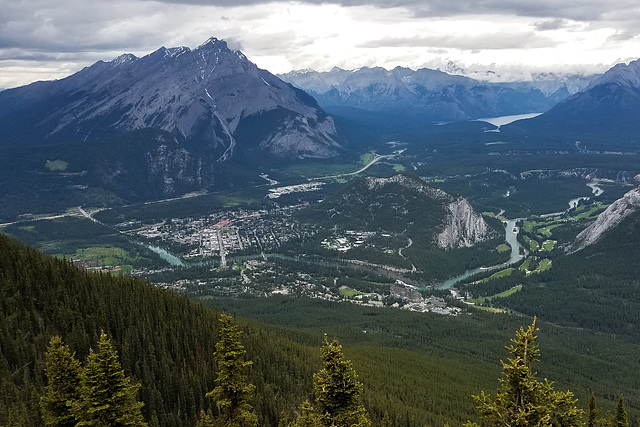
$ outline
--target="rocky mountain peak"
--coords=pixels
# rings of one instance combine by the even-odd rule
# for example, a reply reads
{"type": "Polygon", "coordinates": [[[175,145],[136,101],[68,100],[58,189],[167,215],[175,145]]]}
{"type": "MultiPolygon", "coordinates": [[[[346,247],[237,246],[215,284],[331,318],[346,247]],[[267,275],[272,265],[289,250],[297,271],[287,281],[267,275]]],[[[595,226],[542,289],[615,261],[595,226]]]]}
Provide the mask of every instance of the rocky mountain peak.
{"type": "MultiPolygon", "coordinates": [[[[319,108],[315,100],[249,61],[241,52],[230,50],[225,41],[212,37],[194,50],[184,46],[167,48],[163,47],[141,58],[126,53],[109,62],[99,62],[61,81],[48,82],[39,92],[35,87],[14,90],[13,95],[20,98],[21,90],[31,101],[27,107],[50,106],[37,112],[37,117],[25,127],[33,130],[37,137],[47,140],[73,140],[88,141],[105,136],[147,128],[171,132],[180,143],[205,148],[220,161],[230,160],[238,146],[238,131],[244,123],[252,121],[252,131],[243,133],[246,140],[243,144],[278,157],[329,157],[337,154],[336,130],[331,118],[319,108]],[[48,98],[53,94],[57,95],[55,99],[48,98]]],[[[31,111],[23,111],[23,115],[30,116],[31,111]]]]}
{"type": "Polygon", "coordinates": [[[131,54],[123,54],[110,61],[111,65],[115,67],[120,66],[126,66],[138,59],[135,55],[131,54]]]}
{"type": "Polygon", "coordinates": [[[572,252],[578,251],[597,242],[610,230],[614,228],[626,218],[640,211],[640,186],[628,192],[622,197],[609,206],[605,211],[601,213],[593,223],[579,234],[569,249],[572,252]]]}
{"type": "Polygon", "coordinates": [[[228,50],[228,46],[226,41],[218,39],[218,38],[212,36],[199,46],[196,50],[206,49],[210,49],[214,48],[228,50]]]}
{"type": "Polygon", "coordinates": [[[615,83],[634,88],[640,88],[640,59],[630,62],[628,65],[623,63],[617,64],[606,72],[592,83],[591,87],[609,83],[615,83]]]}

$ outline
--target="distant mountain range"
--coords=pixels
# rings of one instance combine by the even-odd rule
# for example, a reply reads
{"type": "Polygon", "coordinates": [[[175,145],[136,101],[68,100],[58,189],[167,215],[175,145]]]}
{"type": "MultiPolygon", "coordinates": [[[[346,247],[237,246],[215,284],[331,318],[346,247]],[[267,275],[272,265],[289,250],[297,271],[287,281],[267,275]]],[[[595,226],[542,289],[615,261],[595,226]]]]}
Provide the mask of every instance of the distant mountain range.
{"type": "Polygon", "coordinates": [[[535,118],[508,125],[504,129],[512,132],[523,131],[529,134],[535,134],[559,138],[568,137],[577,138],[598,139],[605,137],[609,139],[616,138],[638,142],[640,130],[640,59],[627,64],[618,64],[602,75],[595,77],[588,87],[562,101],[545,113],[535,118]]]}
{"type": "Polygon", "coordinates": [[[365,67],[357,70],[346,70],[335,68],[328,72],[318,72],[310,70],[297,71],[282,75],[281,78],[313,95],[324,108],[337,107],[350,107],[371,111],[414,116],[430,120],[466,120],[506,115],[546,111],[562,100],[589,84],[589,79],[582,76],[538,75],[532,82],[492,83],[425,68],[415,70],[399,67],[392,70],[365,67]]]}
{"type": "Polygon", "coordinates": [[[336,131],[332,119],[323,112],[312,98],[252,63],[240,52],[230,50],[224,41],[212,38],[193,51],[186,47],[162,48],[140,59],[128,53],[108,62],[101,61],[67,78],[58,81],[38,82],[27,86],[0,92],[0,144],[81,141],[85,142],[140,129],[151,128],[168,132],[188,149],[205,150],[218,161],[226,160],[249,145],[279,157],[330,157],[337,153],[336,131]]]}

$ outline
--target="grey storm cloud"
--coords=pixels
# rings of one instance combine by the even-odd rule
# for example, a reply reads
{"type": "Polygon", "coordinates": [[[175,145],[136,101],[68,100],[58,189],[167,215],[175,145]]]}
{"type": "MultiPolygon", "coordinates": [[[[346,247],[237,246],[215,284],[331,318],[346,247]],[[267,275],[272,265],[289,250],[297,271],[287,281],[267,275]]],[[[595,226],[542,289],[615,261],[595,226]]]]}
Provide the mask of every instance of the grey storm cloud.
{"type": "Polygon", "coordinates": [[[552,47],[557,44],[549,39],[532,32],[521,32],[517,33],[505,32],[494,32],[496,33],[475,34],[435,35],[412,37],[392,38],[394,37],[383,38],[360,44],[358,47],[372,48],[389,47],[418,47],[441,48],[452,48],[464,50],[497,49],[534,48],[552,47]]]}
{"type": "MultiPolygon", "coordinates": [[[[0,87],[8,87],[41,78],[60,78],[98,60],[109,60],[123,53],[144,55],[162,46],[194,46],[211,36],[226,39],[231,48],[240,50],[268,66],[293,69],[297,67],[320,66],[332,63],[344,66],[366,64],[384,65],[386,61],[417,66],[430,60],[429,55],[447,56],[454,50],[464,51],[465,55],[486,50],[498,56],[508,49],[553,48],[560,39],[552,30],[586,32],[603,28],[611,36],[596,47],[600,52],[610,46],[619,47],[637,39],[640,26],[640,4],[635,0],[617,0],[613,2],[598,0],[539,0],[532,2],[517,0],[294,0],[120,0],[98,1],[76,0],[0,0],[0,87]],[[427,33],[419,29],[423,22],[426,28],[435,21],[448,22],[452,22],[451,31],[427,33]],[[348,28],[335,28],[334,22],[357,22],[359,33],[350,32],[348,28]],[[304,5],[341,6],[336,8],[320,8],[324,15],[316,17],[304,5]],[[466,20],[483,23],[468,33],[459,25],[466,20]],[[419,48],[423,59],[401,48],[419,48]],[[375,47],[401,47],[377,53],[375,47]],[[339,9],[336,21],[331,21],[333,9],[339,9]],[[338,37],[344,37],[344,43],[334,41],[338,37]],[[306,21],[314,24],[306,31],[306,21]]],[[[521,52],[513,57],[526,63],[528,58],[521,52]]],[[[633,52],[626,50],[621,55],[632,56],[633,52]]]]}
{"type": "Polygon", "coordinates": [[[569,23],[566,19],[556,18],[558,19],[547,20],[535,23],[534,26],[537,31],[545,31],[556,30],[569,27],[569,23]]]}
{"type": "MultiPolygon", "coordinates": [[[[633,11],[632,15],[636,18],[640,17],[640,7],[636,0],[619,0],[615,2],[604,2],[600,0],[543,0],[533,1],[511,0],[465,0],[461,1],[441,0],[298,0],[298,3],[313,4],[334,4],[348,7],[355,6],[371,6],[383,8],[403,7],[410,10],[418,17],[445,17],[466,14],[480,15],[497,14],[547,18],[552,17],[582,21],[593,21],[606,20],[611,15],[622,11],[627,19],[631,18],[627,12],[633,11]]],[[[214,5],[226,7],[269,3],[273,0],[217,0],[214,5]]],[[[211,5],[210,0],[144,0],[150,1],[174,4],[211,5]]]]}

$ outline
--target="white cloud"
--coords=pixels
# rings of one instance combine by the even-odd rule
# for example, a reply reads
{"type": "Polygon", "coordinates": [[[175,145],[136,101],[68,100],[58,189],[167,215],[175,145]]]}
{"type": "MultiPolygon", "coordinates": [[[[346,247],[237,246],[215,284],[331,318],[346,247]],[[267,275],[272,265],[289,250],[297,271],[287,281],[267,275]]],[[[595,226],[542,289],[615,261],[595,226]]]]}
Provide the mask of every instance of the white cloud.
{"type": "Polygon", "coordinates": [[[197,46],[211,35],[227,40],[232,48],[240,49],[261,67],[277,73],[302,68],[326,70],[336,66],[347,68],[378,65],[388,68],[399,66],[417,67],[449,61],[477,66],[510,68],[517,67],[556,70],[605,70],[616,62],[640,56],[640,8],[636,1],[620,0],[614,3],[591,0],[540,0],[536,2],[523,2],[519,0],[497,0],[484,2],[440,0],[306,0],[294,2],[251,0],[217,0],[214,7],[206,0],[130,1],[89,2],[85,0],[31,0],[27,2],[0,0],[0,88],[25,84],[34,80],[64,77],[98,60],[109,60],[124,52],[144,55],[162,46],[197,46]]]}

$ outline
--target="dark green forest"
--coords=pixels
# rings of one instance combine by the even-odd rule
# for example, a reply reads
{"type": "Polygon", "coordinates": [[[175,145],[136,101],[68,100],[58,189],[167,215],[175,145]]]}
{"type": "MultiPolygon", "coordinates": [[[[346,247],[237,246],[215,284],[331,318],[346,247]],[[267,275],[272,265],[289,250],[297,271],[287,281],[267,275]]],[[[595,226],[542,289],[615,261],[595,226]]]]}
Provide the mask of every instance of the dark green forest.
{"type": "MultiPolygon", "coordinates": [[[[0,426],[43,426],[39,401],[45,386],[45,353],[51,337],[58,334],[80,361],[85,359],[103,331],[111,337],[125,373],[141,385],[138,395],[145,421],[154,426],[194,426],[201,410],[209,410],[213,402],[205,396],[215,387],[216,370],[214,354],[220,331],[219,310],[253,319],[237,318],[248,360],[252,361],[247,380],[256,386],[252,403],[261,426],[277,426],[280,421],[296,419],[301,402],[311,398],[313,375],[321,366],[318,349],[326,332],[330,339],[339,338],[363,385],[362,399],[374,426],[382,425],[382,419],[397,426],[460,425],[468,420],[480,420],[471,396],[498,387],[500,360],[508,357],[504,347],[516,329],[531,319],[472,311],[457,317],[355,306],[334,302],[278,297],[242,300],[205,298],[207,306],[137,279],[89,272],[72,266],[67,260],[50,257],[13,239],[0,234],[0,380],[0,426]]],[[[639,345],[628,339],[542,324],[539,342],[542,353],[537,369],[538,377],[554,379],[558,390],[572,389],[578,399],[577,407],[586,408],[590,394],[594,392],[603,411],[612,411],[619,395],[624,392],[626,408],[632,421],[637,418],[640,395],[636,376],[639,345]]]]}
{"type": "MultiPolygon", "coordinates": [[[[216,311],[208,309],[184,296],[177,295],[136,279],[86,272],[71,265],[67,261],[47,256],[4,235],[0,235],[0,345],[2,351],[0,363],[0,425],[17,426],[42,426],[39,404],[44,385],[44,355],[51,336],[59,334],[81,360],[85,359],[102,330],[112,337],[125,373],[143,384],[138,397],[144,402],[143,415],[150,425],[165,426],[194,425],[198,414],[210,404],[204,395],[214,387],[215,372],[213,356],[219,328],[216,311]]],[[[290,412],[310,390],[312,373],[319,361],[313,350],[284,339],[250,322],[243,322],[247,349],[254,364],[250,380],[258,387],[254,405],[263,425],[275,425],[281,412],[290,412]]]]}

